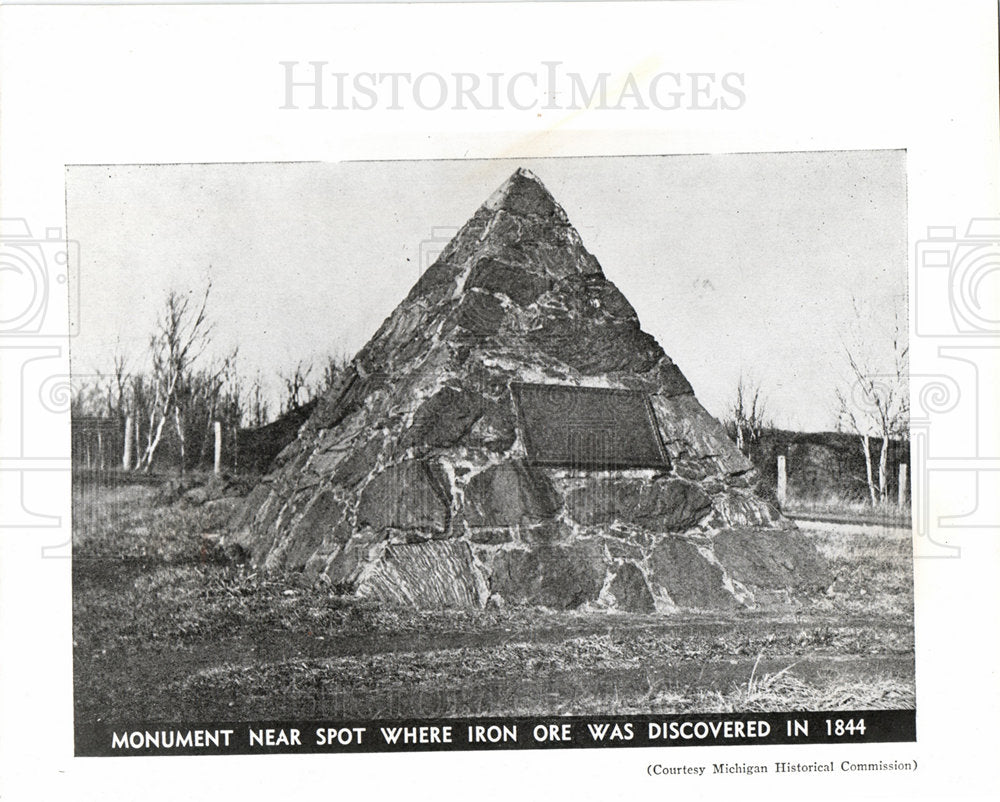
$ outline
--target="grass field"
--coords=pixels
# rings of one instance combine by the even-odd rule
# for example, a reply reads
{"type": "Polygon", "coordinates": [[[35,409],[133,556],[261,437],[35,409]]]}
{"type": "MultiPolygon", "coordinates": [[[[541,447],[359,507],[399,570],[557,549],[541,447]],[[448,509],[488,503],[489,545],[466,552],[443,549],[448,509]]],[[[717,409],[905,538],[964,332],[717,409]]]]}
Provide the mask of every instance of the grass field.
{"type": "Polygon", "coordinates": [[[866,499],[847,499],[832,493],[822,497],[798,497],[791,494],[783,506],[783,512],[796,518],[817,519],[850,523],[864,523],[886,527],[911,528],[912,520],[909,506],[900,507],[894,502],[880,503],[874,506],[866,499]]]}
{"type": "Polygon", "coordinates": [[[908,531],[820,524],[802,530],[830,561],[837,579],[830,592],[784,614],[676,615],[669,616],[524,610],[413,611],[333,596],[327,590],[262,576],[226,560],[215,541],[236,501],[226,498],[197,507],[155,505],[155,486],[74,487],[74,685],[77,722],[157,722],[278,718],[385,718],[490,715],[878,709],[905,709],[914,707],[911,546],[908,531]]]}

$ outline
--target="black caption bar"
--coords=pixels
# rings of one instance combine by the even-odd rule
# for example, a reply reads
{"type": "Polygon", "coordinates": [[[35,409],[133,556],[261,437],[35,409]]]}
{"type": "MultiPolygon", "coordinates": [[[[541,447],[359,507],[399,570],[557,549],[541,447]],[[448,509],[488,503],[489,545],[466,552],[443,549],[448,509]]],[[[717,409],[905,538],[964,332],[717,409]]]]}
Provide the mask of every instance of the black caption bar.
{"type": "Polygon", "coordinates": [[[277,721],[182,724],[77,724],[75,745],[77,756],[276,754],[303,753],[349,753],[429,751],[676,746],[762,745],[900,742],[916,741],[915,710],[861,711],[678,715],[426,719],[395,721],[277,721]]]}

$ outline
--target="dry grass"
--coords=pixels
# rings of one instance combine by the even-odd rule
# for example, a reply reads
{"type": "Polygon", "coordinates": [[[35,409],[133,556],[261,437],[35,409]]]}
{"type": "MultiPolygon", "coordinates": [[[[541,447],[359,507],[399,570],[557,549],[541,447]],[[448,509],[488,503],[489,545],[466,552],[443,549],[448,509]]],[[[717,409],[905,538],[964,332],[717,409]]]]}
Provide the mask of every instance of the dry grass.
{"type": "Polygon", "coordinates": [[[910,526],[911,516],[909,506],[899,507],[895,501],[880,502],[873,506],[867,497],[858,497],[850,498],[832,494],[806,496],[790,495],[783,507],[784,511],[794,516],[814,516],[822,518],[828,517],[849,522],[881,524],[887,526],[910,526]]]}
{"type": "Polygon", "coordinates": [[[812,524],[802,530],[827,560],[835,579],[826,597],[816,600],[815,609],[839,610],[856,615],[870,614],[893,619],[912,620],[913,602],[912,540],[909,531],[903,528],[860,526],[832,526],[821,524],[812,524]]]}
{"type": "Polygon", "coordinates": [[[791,665],[776,672],[756,676],[753,672],[745,685],[734,686],[728,691],[704,690],[688,695],[667,692],[651,696],[649,708],[654,712],[686,713],[777,712],[801,710],[815,711],[911,709],[915,707],[915,696],[912,682],[891,675],[869,676],[862,681],[833,678],[820,682],[807,682],[795,675],[791,665]]]}
{"type": "Polygon", "coordinates": [[[908,539],[858,528],[802,531],[833,564],[837,579],[829,593],[794,612],[670,616],[609,614],[516,609],[415,611],[330,595],[329,591],[266,577],[225,561],[211,535],[220,529],[235,502],[225,499],[196,507],[156,507],[153,487],[129,486],[77,493],[74,520],[74,650],[76,711],[81,720],[149,720],[439,716],[813,709],[817,710],[913,707],[912,580],[908,539]]]}

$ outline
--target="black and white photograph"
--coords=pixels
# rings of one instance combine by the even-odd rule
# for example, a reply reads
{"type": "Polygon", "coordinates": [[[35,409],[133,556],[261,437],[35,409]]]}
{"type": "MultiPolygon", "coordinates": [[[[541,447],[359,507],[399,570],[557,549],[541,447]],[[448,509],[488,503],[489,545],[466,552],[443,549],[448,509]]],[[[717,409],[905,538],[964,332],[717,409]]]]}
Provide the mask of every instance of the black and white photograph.
{"type": "Polygon", "coordinates": [[[705,723],[748,714],[750,740],[760,713],[824,713],[812,721],[781,719],[781,734],[912,741],[915,704],[912,549],[910,537],[905,151],[890,150],[496,160],[69,166],[66,173],[67,232],[81,246],[82,269],[103,279],[83,287],[80,313],[98,322],[72,344],[74,710],[77,754],[163,754],[219,746],[217,722],[329,723],[327,743],[303,728],[251,726],[249,745],[383,747],[475,748],[496,745],[709,741],[705,723]],[[876,716],[889,712],[910,715],[881,726],[876,716]],[[572,737],[549,724],[576,721],[572,737]]]}
{"type": "Polygon", "coordinates": [[[398,799],[407,801],[997,799],[1000,572],[1000,312],[1000,60],[997,0],[740,0],[164,3],[16,0],[0,4],[0,792],[8,800],[398,799]]]}

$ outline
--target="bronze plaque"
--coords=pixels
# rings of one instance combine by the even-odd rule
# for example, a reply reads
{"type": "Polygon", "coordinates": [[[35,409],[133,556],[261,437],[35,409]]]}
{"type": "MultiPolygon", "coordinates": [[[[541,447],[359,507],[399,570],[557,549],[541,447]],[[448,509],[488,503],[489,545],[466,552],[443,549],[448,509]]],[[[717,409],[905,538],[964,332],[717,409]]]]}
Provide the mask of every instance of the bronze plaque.
{"type": "Polygon", "coordinates": [[[523,383],[512,383],[511,388],[529,461],[535,464],[587,469],[637,468],[641,467],[668,468],[669,462],[660,440],[653,411],[645,395],[638,391],[523,383]]]}

